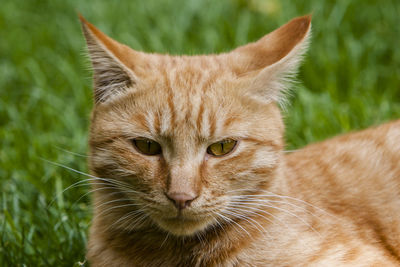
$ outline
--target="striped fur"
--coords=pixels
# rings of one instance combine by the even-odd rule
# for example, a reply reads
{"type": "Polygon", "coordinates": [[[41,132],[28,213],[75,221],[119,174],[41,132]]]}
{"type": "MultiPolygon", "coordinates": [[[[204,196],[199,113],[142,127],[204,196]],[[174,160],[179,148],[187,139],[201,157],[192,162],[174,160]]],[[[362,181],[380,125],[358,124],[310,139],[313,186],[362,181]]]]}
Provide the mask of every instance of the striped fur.
{"type": "Polygon", "coordinates": [[[203,56],[176,56],[151,54],[135,51],[111,39],[82,18],[81,19],[94,70],[95,103],[90,132],[90,168],[93,175],[93,193],[94,215],[88,247],[88,258],[92,266],[400,266],[400,166],[400,121],[312,145],[290,154],[284,152],[284,128],[279,106],[283,101],[288,82],[295,73],[306,48],[310,34],[310,17],[304,16],[293,20],[258,41],[238,48],[229,53],[203,56]],[[133,148],[132,139],[139,137],[150,138],[162,146],[162,154],[157,156],[145,156],[133,148]],[[172,188],[195,193],[196,197],[187,208],[179,211],[165,194],[172,188]],[[235,139],[239,142],[232,152],[222,157],[214,157],[206,153],[208,145],[227,138],[235,139]]]}

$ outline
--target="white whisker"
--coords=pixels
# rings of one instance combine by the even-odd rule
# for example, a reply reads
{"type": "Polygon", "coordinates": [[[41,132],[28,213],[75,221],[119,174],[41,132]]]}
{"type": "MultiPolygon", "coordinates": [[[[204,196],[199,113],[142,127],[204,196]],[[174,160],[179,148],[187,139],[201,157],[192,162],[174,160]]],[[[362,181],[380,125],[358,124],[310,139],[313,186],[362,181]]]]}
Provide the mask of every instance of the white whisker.
{"type": "Polygon", "coordinates": [[[140,223],[142,223],[148,216],[144,213],[142,212],[140,215],[142,216],[140,217],[134,221],[133,220],[133,225],[131,224],[127,227],[128,229],[131,228],[129,231],[130,234],[140,223]]]}
{"type": "Polygon", "coordinates": [[[163,241],[160,246],[160,248],[162,248],[164,244],[165,242],[166,244],[166,242],[169,237],[170,233],[168,232],[167,231],[165,239],[163,241]]]}
{"type": "Polygon", "coordinates": [[[225,219],[225,221],[234,223],[236,225],[240,228],[250,237],[252,236],[239,224],[234,220],[221,214],[221,213],[216,212],[216,214],[218,214],[221,218],[225,219]]]}
{"type": "Polygon", "coordinates": [[[254,197],[246,198],[240,197],[238,198],[232,197],[232,199],[238,199],[239,201],[243,200],[248,202],[267,203],[279,203],[283,204],[288,205],[296,209],[298,209],[304,212],[309,214],[314,217],[321,220],[321,218],[312,212],[301,206],[285,201],[277,200],[263,199],[259,199],[254,197]]]}
{"type": "Polygon", "coordinates": [[[107,230],[111,229],[115,225],[127,219],[131,220],[130,216],[134,215],[134,217],[135,219],[137,215],[143,215],[144,208],[145,208],[149,205],[146,205],[141,208],[129,212],[125,215],[121,217],[112,224],[109,226],[107,230]]]}
{"type": "Polygon", "coordinates": [[[244,215],[240,214],[239,212],[243,211],[232,207],[227,207],[224,212],[226,213],[242,219],[255,226],[255,227],[260,233],[264,234],[264,233],[270,236],[269,233],[260,223],[253,219],[244,215]]]}
{"type": "MultiPolygon", "coordinates": [[[[129,186],[129,184],[113,179],[97,177],[93,175],[77,170],[74,169],[65,165],[47,160],[42,158],[41,159],[47,162],[56,166],[61,167],[79,174],[92,178],[96,180],[101,180],[107,182],[113,183],[113,184],[125,186],[129,186]]],[[[69,189],[69,187],[66,189],[65,190],[69,189]]],[[[81,182],[80,180],[78,183],[81,182]]],[[[87,178],[86,180],[88,180],[87,178]]],[[[83,181],[85,181],[84,179],[83,181]]]]}
{"type": "MultiPolygon", "coordinates": [[[[54,201],[68,190],[77,187],[86,185],[87,182],[91,182],[91,184],[104,185],[116,187],[114,189],[118,188],[121,192],[120,188],[125,190],[125,192],[134,193],[138,194],[139,192],[133,189],[131,185],[130,184],[115,180],[116,179],[102,178],[79,171],[65,165],[54,162],[52,162],[42,158],[42,160],[43,160],[49,163],[66,169],[85,176],[90,177],[90,178],[82,180],[79,181],[74,183],[66,188],[61,192],[54,197],[50,202],[47,207],[48,209],[54,202],[54,201]]],[[[80,197],[77,201],[74,202],[74,205],[78,202],[84,197],[90,193],[95,192],[93,191],[89,191],[89,192],[80,197]]]]}
{"type": "Polygon", "coordinates": [[[257,194],[247,195],[243,195],[241,196],[248,197],[272,197],[270,196],[277,197],[283,199],[296,201],[302,203],[306,205],[314,208],[323,213],[332,217],[336,219],[338,219],[336,216],[306,201],[294,197],[282,195],[277,194],[267,190],[251,189],[235,189],[237,190],[233,190],[227,191],[227,193],[231,193],[243,191],[247,191],[260,192],[258,191],[264,192],[269,194],[257,194]]]}
{"type": "Polygon", "coordinates": [[[268,205],[263,203],[263,204],[251,202],[247,202],[243,201],[242,203],[244,204],[251,205],[257,205],[265,207],[268,207],[279,210],[292,216],[296,218],[302,222],[321,237],[322,237],[320,233],[313,227],[302,218],[295,214],[285,209],[277,207],[272,205],[268,205]]]}
{"type": "MultiPolygon", "coordinates": [[[[132,199],[127,198],[123,198],[121,199],[115,199],[108,201],[102,203],[98,205],[95,205],[95,207],[99,209],[100,207],[111,204],[111,203],[124,201],[129,202],[127,201],[132,201],[132,199]]],[[[118,193],[120,192],[112,192],[114,193],[110,193],[113,194],[118,193]]]]}
{"type": "Polygon", "coordinates": [[[115,209],[126,207],[132,207],[140,205],[141,204],[133,203],[128,203],[130,204],[119,205],[113,206],[108,208],[101,211],[97,216],[100,216],[109,211],[115,209]]]}
{"type": "Polygon", "coordinates": [[[124,190],[110,186],[107,186],[103,187],[97,188],[90,190],[84,194],[77,200],[72,204],[74,205],[80,201],[81,199],[90,194],[98,191],[105,190],[115,190],[117,189],[119,191],[114,191],[109,194],[125,193],[127,194],[134,193],[134,194],[138,193],[138,192],[130,190],[124,190]]]}
{"type": "Polygon", "coordinates": [[[70,151],[58,146],[54,146],[55,148],[67,153],[71,154],[72,155],[83,157],[87,158],[89,156],[85,154],[82,154],[70,151]]]}
{"type": "Polygon", "coordinates": [[[198,232],[197,234],[196,232],[196,236],[200,242],[203,247],[205,246],[205,243],[203,237],[204,239],[203,234],[202,232],[198,232]]]}
{"type": "Polygon", "coordinates": [[[243,208],[247,208],[242,210],[244,211],[253,214],[255,214],[263,218],[276,225],[276,223],[272,220],[256,212],[257,211],[264,214],[268,215],[277,220],[286,226],[288,226],[277,217],[271,213],[267,211],[260,209],[259,209],[255,207],[251,207],[244,205],[240,202],[230,202],[230,206],[238,208],[238,207],[243,208]],[[256,210],[254,211],[250,211],[246,209],[256,210]]]}

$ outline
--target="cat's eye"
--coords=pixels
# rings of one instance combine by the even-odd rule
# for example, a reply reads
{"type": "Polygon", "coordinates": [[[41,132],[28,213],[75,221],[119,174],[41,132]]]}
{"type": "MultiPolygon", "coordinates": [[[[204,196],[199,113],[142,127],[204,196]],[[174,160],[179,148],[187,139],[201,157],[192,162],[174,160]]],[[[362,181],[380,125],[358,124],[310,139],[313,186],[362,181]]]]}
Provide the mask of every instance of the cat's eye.
{"type": "Polygon", "coordinates": [[[207,149],[207,153],[212,155],[215,156],[222,156],[227,154],[232,151],[235,147],[237,143],[237,141],[232,139],[227,139],[211,144],[207,149]]]}
{"type": "Polygon", "coordinates": [[[140,152],[146,155],[157,155],[161,153],[161,145],[156,142],[150,139],[144,138],[137,138],[132,140],[133,144],[139,152],[140,152]]]}

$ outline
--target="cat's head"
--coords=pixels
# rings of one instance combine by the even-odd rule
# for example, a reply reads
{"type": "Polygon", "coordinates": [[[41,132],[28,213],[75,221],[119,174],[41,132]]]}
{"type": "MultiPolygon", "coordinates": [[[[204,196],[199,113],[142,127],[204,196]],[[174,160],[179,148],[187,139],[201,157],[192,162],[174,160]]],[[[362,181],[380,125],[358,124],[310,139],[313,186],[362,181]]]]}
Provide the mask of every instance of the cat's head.
{"type": "Polygon", "coordinates": [[[236,216],[227,209],[241,194],[248,193],[258,194],[259,190],[271,189],[276,182],[283,146],[283,124],[277,103],[282,101],[287,81],[296,71],[302,55],[307,45],[310,29],[310,16],[294,19],[258,41],[238,48],[228,53],[202,56],[175,56],[143,53],[134,50],[111,39],[85,20],[81,19],[94,71],[94,96],[95,100],[90,133],[90,166],[93,174],[104,179],[95,181],[95,215],[113,218],[113,227],[122,229],[139,228],[154,225],[175,235],[190,235],[236,216]]]}

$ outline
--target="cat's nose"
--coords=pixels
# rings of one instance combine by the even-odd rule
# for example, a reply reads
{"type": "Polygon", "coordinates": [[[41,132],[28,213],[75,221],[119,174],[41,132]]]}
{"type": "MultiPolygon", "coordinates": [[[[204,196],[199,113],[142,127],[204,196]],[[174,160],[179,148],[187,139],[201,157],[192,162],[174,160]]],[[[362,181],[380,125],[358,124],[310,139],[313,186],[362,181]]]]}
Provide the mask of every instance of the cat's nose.
{"type": "Polygon", "coordinates": [[[173,193],[168,193],[166,194],[168,199],[172,201],[179,211],[189,206],[194,199],[198,197],[196,196],[198,195],[185,193],[181,193],[171,192],[173,193]]]}

